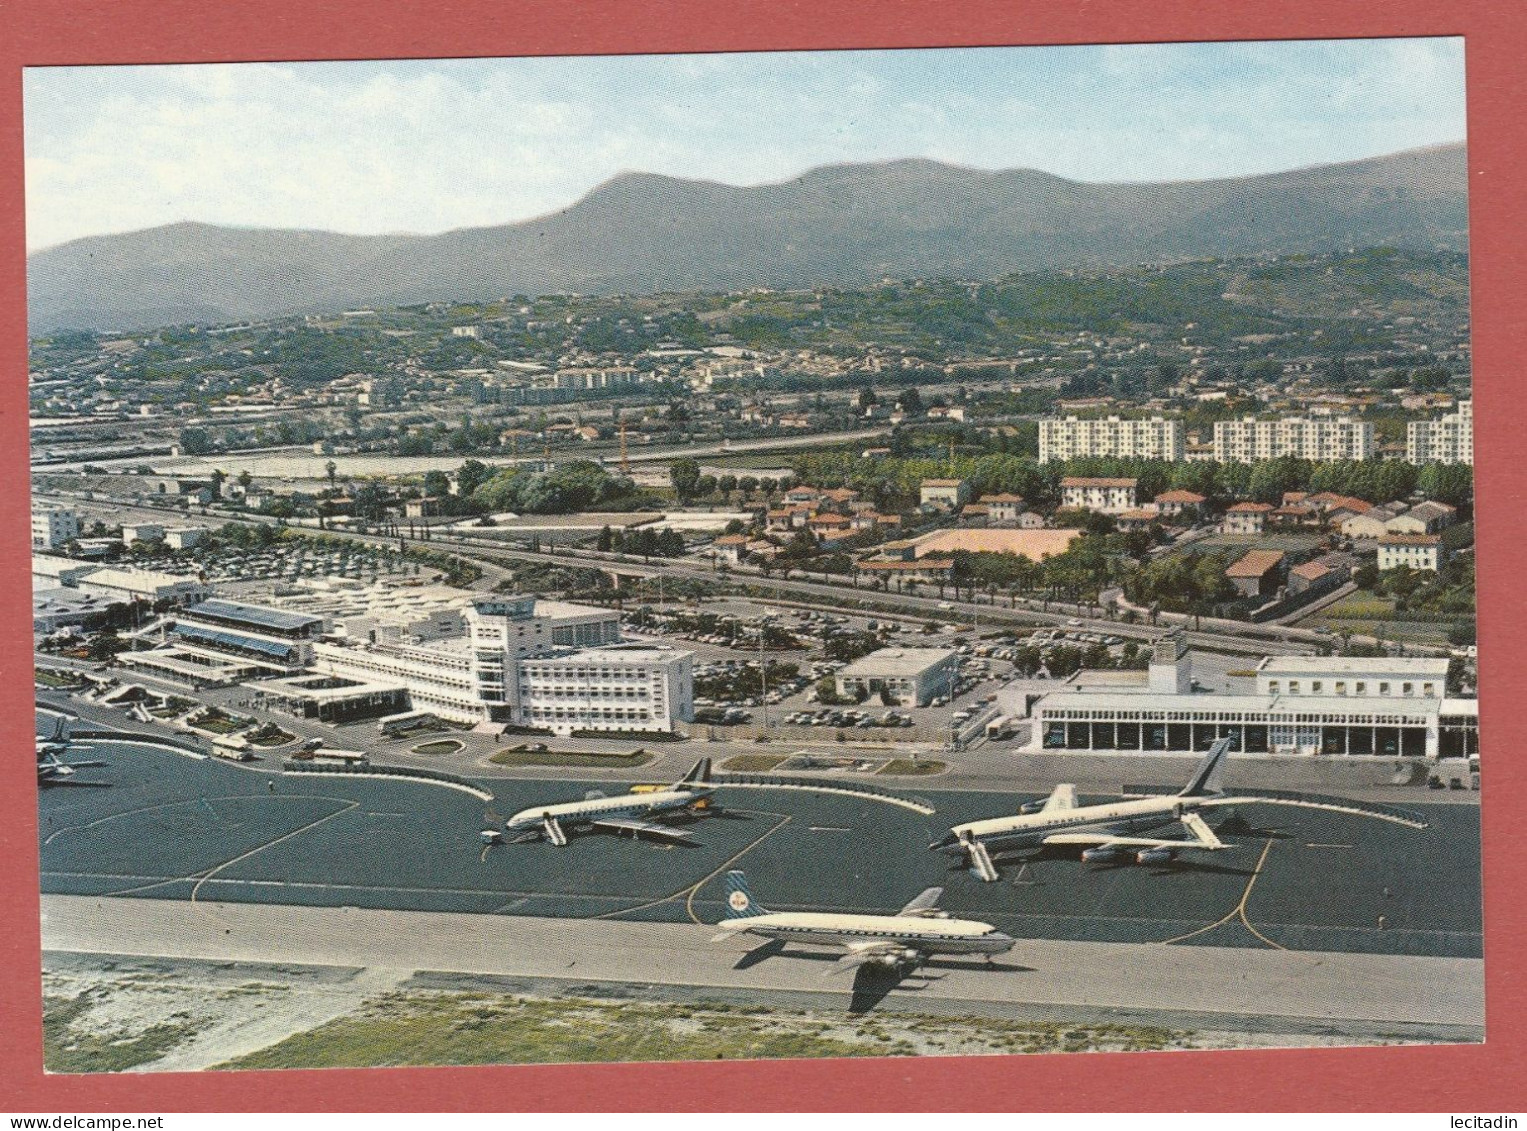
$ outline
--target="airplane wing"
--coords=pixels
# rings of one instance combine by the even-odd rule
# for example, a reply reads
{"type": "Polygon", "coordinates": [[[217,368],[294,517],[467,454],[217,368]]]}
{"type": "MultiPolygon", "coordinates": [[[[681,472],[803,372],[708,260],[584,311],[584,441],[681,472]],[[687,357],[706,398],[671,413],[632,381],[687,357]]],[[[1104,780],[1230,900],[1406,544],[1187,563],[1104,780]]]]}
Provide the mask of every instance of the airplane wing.
{"type": "Polygon", "coordinates": [[[1206,799],[1198,802],[1199,807],[1246,805],[1251,804],[1279,805],[1328,811],[1383,820],[1422,831],[1430,826],[1420,814],[1396,807],[1353,801],[1349,799],[1267,791],[1254,794],[1230,795],[1206,799]]]}
{"type": "Polygon", "coordinates": [[[890,942],[876,942],[853,947],[824,972],[824,977],[853,971],[868,963],[880,960],[902,953],[906,948],[890,942]]]}
{"type": "Polygon", "coordinates": [[[1041,812],[1053,812],[1074,809],[1077,805],[1077,799],[1076,788],[1074,784],[1058,784],[1043,805],[1041,812]]]}
{"type": "Polygon", "coordinates": [[[944,889],[940,887],[930,887],[917,896],[896,914],[901,917],[921,917],[927,912],[935,910],[944,889]]]}
{"type": "Polygon", "coordinates": [[[1233,847],[1222,842],[1200,817],[1188,812],[1179,819],[1192,837],[1185,839],[1172,839],[1122,836],[1102,832],[1090,833],[1084,832],[1051,834],[1041,842],[1046,845],[1076,845],[1093,847],[1194,849],[1212,851],[1233,847]]]}
{"type": "Polygon", "coordinates": [[[629,833],[682,842],[692,841],[692,833],[655,822],[646,822],[628,818],[610,817],[597,819],[591,823],[592,827],[599,830],[621,833],[629,833]]]}

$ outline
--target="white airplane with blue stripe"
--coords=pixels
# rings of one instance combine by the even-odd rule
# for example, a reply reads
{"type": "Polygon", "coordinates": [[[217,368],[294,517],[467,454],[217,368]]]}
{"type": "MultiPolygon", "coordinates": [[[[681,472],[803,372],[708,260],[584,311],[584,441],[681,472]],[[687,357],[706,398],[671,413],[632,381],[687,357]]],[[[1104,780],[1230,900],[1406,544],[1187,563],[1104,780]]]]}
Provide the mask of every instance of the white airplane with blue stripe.
{"type": "Polygon", "coordinates": [[[1133,861],[1142,865],[1169,864],[1182,852],[1216,852],[1236,847],[1221,841],[1199,813],[1215,807],[1255,804],[1284,805],[1381,819],[1421,830],[1429,826],[1416,815],[1402,810],[1341,799],[1265,791],[1226,793],[1219,785],[1234,738],[1216,740],[1186,786],[1176,794],[1140,796],[1094,805],[1078,805],[1075,785],[1059,784],[1045,801],[1023,805],[1017,814],[968,822],[952,827],[946,836],[930,845],[930,849],[961,854],[973,876],[990,883],[1000,878],[989,848],[1078,846],[1083,862],[1103,864],[1133,861]],[[1138,834],[1180,824],[1187,836],[1165,838],[1138,834]]]}
{"type": "Polygon", "coordinates": [[[687,843],[693,836],[687,831],[671,827],[651,818],[693,811],[715,791],[710,783],[711,759],[705,758],[696,763],[684,777],[668,788],[610,796],[598,791],[590,791],[579,801],[532,806],[517,813],[506,822],[506,831],[514,841],[543,839],[558,847],[568,844],[568,830],[587,829],[687,843]]]}
{"type": "Polygon", "coordinates": [[[869,965],[905,973],[915,969],[937,954],[979,954],[990,962],[994,955],[1009,951],[1016,941],[987,923],[952,918],[936,907],[944,888],[928,888],[893,916],[828,912],[771,912],[754,902],[744,872],[735,870],[726,874],[726,910],[713,943],[745,934],[807,945],[845,948],[847,952],[826,973],[838,973],[869,965]]]}

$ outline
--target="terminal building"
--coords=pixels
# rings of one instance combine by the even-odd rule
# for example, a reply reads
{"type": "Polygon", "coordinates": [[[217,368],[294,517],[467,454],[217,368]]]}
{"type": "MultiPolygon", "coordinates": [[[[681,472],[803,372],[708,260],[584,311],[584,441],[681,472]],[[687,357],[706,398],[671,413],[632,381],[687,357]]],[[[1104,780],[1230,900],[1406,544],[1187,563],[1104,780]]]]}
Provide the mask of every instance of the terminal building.
{"type": "Polygon", "coordinates": [[[226,686],[253,680],[298,675],[313,664],[315,642],[323,630],[323,618],[222,599],[209,599],[190,606],[174,616],[173,626],[165,628],[160,645],[150,650],[119,653],[118,661],[145,674],[196,688],[226,686]]]}
{"type": "MultiPolygon", "coordinates": [[[[1238,694],[1194,690],[1190,657],[1182,634],[1175,633],[1157,642],[1144,680],[1120,680],[1130,673],[1098,673],[1109,678],[1090,683],[1085,672],[1033,704],[1031,750],[1111,753],[1207,751],[1219,737],[1235,737],[1234,753],[1245,755],[1312,755],[1429,758],[1473,757],[1478,754],[1478,700],[1448,698],[1446,688],[1448,660],[1428,658],[1267,657],[1256,669],[1254,687],[1238,694]]],[[[1022,714],[1022,703],[1008,706],[1022,714]]]]}

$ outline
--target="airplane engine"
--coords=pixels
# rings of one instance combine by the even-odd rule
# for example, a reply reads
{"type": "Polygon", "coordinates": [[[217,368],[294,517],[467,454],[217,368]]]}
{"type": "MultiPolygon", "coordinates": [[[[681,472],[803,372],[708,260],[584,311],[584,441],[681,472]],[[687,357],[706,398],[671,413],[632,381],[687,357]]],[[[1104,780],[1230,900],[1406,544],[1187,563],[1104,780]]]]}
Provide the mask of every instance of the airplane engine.
{"type": "Polygon", "coordinates": [[[1046,802],[1043,798],[1020,805],[1019,812],[1022,815],[1030,815],[1042,811],[1046,802]]]}
{"type": "Polygon", "coordinates": [[[1175,859],[1175,853],[1172,849],[1163,847],[1152,847],[1143,849],[1136,853],[1135,858],[1136,863],[1142,865],[1153,865],[1169,863],[1175,859]]]}
{"type": "Polygon", "coordinates": [[[1086,863],[1093,863],[1104,864],[1118,861],[1122,855],[1120,849],[1104,846],[1085,849],[1081,854],[1081,860],[1086,863]]]}
{"type": "Polygon", "coordinates": [[[888,956],[887,965],[894,967],[914,967],[919,964],[922,959],[921,953],[911,948],[904,948],[888,956]]]}

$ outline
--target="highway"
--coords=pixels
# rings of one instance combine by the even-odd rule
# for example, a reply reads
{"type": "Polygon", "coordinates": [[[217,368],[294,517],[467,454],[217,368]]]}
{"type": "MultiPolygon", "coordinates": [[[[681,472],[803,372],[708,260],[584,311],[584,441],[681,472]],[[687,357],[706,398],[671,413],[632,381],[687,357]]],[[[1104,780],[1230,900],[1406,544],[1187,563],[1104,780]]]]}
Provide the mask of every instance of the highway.
{"type": "MultiPolygon", "coordinates": [[[[41,901],[43,951],[492,975],[580,985],[668,985],[747,991],[753,1001],[838,990],[846,1005],[852,982],[824,982],[822,974],[833,952],[791,948],[757,962],[742,962],[746,943],[709,944],[714,928],[697,924],[539,918],[535,917],[45,895],[41,901]]],[[[1466,959],[1024,939],[992,969],[967,959],[938,961],[924,990],[914,978],[889,993],[884,1007],[917,1011],[934,998],[946,1003],[999,1003],[1016,1016],[1048,1015],[1080,1008],[1116,1017],[1121,1013],[1179,1027],[1225,1027],[1283,1021],[1291,1027],[1458,1040],[1483,1039],[1483,961],[1466,959]]]]}

